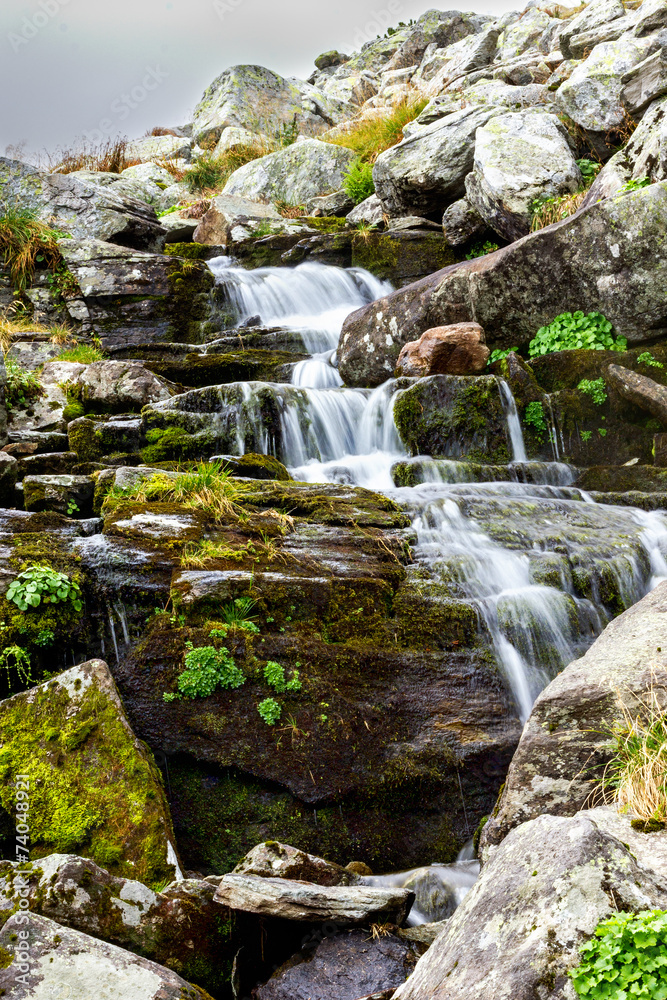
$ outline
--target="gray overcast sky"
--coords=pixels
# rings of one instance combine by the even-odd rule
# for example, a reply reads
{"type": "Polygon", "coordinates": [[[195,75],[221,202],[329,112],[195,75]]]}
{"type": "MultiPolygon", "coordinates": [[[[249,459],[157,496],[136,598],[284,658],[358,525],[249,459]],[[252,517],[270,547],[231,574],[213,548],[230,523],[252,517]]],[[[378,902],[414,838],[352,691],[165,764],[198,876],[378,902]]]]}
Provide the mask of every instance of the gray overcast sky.
{"type": "MultiPolygon", "coordinates": [[[[357,47],[380,32],[380,27],[419,16],[431,6],[424,0],[241,0],[0,0],[0,152],[24,142],[26,152],[72,145],[79,136],[95,137],[102,122],[108,134],[135,137],[156,125],[173,125],[187,122],[204,89],[226,66],[255,62],[288,76],[307,77],[312,72],[314,58],[325,49],[357,47]],[[134,91],[133,110],[122,103],[122,95],[134,91]]],[[[474,0],[462,9],[497,13],[525,6],[522,0],[474,0]]]]}

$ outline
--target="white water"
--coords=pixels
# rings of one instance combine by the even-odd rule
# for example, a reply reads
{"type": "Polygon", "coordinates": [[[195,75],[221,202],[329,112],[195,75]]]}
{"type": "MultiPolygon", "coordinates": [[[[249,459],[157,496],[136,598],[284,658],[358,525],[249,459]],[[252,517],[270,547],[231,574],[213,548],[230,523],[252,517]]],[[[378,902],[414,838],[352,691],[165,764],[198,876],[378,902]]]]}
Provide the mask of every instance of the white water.
{"type": "MultiPolygon", "coordinates": [[[[575,519],[592,498],[570,486],[575,473],[559,460],[564,448],[551,413],[550,432],[555,462],[528,464],[518,413],[510,389],[501,378],[498,383],[513,461],[502,474],[514,481],[477,481],[495,475],[469,463],[423,458],[409,460],[393,422],[393,406],[401,391],[393,379],[373,391],[342,388],[335,366],[335,349],[344,318],[353,310],[391,290],[366,273],[305,263],[294,269],[270,268],[249,272],[232,266],[227,257],[208,262],[241,321],[257,315],[264,326],[281,325],[300,332],[313,357],[295,368],[292,387],[270,386],[280,410],[281,458],[298,481],[359,485],[391,495],[411,512],[418,543],[413,548],[415,563],[430,577],[434,595],[443,584],[477,609],[481,627],[487,634],[522,722],[527,718],[537,695],[557,672],[582,653],[609,620],[597,591],[588,599],[576,595],[570,562],[583,557],[577,543],[559,538],[556,544],[533,539],[533,552],[554,556],[558,563],[559,587],[535,582],[529,551],[497,543],[463,508],[479,501],[499,505],[499,513],[516,504],[518,529],[531,508],[557,503],[557,516],[575,519]],[[396,488],[391,467],[407,460],[420,486],[396,488]]],[[[667,522],[662,514],[615,508],[601,508],[630,525],[638,525],[636,549],[627,552],[619,541],[619,552],[606,565],[626,608],[667,576],[667,522]]],[[[244,417],[237,423],[237,452],[244,453],[248,419],[252,423],[254,439],[269,447],[259,406],[251,406],[256,384],[243,385],[244,417]]]]}

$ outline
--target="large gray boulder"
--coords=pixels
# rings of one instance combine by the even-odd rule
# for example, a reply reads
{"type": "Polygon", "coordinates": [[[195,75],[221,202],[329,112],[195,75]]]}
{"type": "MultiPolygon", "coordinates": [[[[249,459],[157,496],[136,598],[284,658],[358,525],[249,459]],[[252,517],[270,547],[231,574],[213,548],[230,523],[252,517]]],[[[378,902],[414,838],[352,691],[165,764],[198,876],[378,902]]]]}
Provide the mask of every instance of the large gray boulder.
{"type": "Polygon", "coordinates": [[[634,912],[667,906],[667,879],[641,867],[623,843],[601,829],[585,814],[570,819],[546,815],[518,827],[504,841],[428,952],[421,958],[411,978],[395,993],[395,1000],[478,1000],[482,997],[497,1000],[528,1000],[547,996],[552,1000],[573,1000],[574,994],[567,972],[579,964],[579,947],[590,939],[599,923],[620,910],[634,912]]]}
{"type": "Polygon", "coordinates": [[[302,81],[286,79],[266,68],[254,65],[238,65],[225,70],[209,87],[194,112],[193,135],[198,142],[214,137],[218,140],[223,130],[230,126],[238,126],[254,132],[275,136],[283,126],[297,124],[302,134],[314,136],[319,134],[351,115],[351,110],[344,102],[322,92],[302,81]]]}
{"type": "Polygon", "coordinates": [[[558,107],[584,129],[599,132],[619,127],[624,123],[626,113],[621,101],[622,83],[620,79],[649,54],[650,40],[625,36],[616,41],[605,42],[596,46],[586,60],[575,68],[571,76],[562,85],[557,93],[558,107]]]}
{"type": "Polygon", "coordinates": [[[191,139],[181,136],[167,135],[159,136],[146,136],[128,143],[126,149],[126,158],[139,160],[142,164],[157,160],[178,159],[190,160],[193,143],[191,139]]]}
{"type": "Polygon", "coordinates": [[[661,423],[664,429],[667,429],[667,388],[650,378],[618,365],[609,365],[607,372],[611,384],[623,398],[649,413],[661,423]]]}
{"type": "Polygon", "coordinates": [[[582,176],[569,145],[565,128],[556,116],[535,110],[528,110],[497,116],[477,130],[473,169],[466,179],[467,199],[487,224],[507,240],[515,240],[529,233],[532,219],[531,204],[539,197],[553,197],[576,192],[582,184],[582,176]]]}
{"type": "Polygon", "coordinates": [[[432,78],[429,84],[429,93],[436,94],[444,90],[468,74],[487,66],[493,59],[496,53],[497,42],[500,34],[500,28],[494,24],[490,24],[480,32],[469,36],[447,47],[442,53],[442,65],[432,78]]]}
{"type": "Polygon", "coordinates": [[[563,30],[559,33],[559,43],[561,51],[566,58],[574,57],[569,45],[570,39],[574,36],[597,29],[624,16],[626,12],[622,0],[592,0],[581,13],[567,20],[563,30]]]}
{"type": "Polygon", "coordinates": [[[506,27],[498,38],[496,58],[496,62],[504,62],[517,57],[529,50],[534,50],[536,55],[538,51],[537,45],[545,31],[549,28],[554,19],[544,11],[536,7],[524,11],[523,16],[506,27]]]}
{"type": "Polygon", "coordinates": [[[105,413],[140,412],[143,407],[171,397],[174,393],[165,381],[136,361],[115,361],[103,360],[87,365],[72,383],[72,390],[87,410],[105,413]]]}
{"type": "Polygon", "coordinates": [[[606,163],[591,187],[584,202],[585,207],[616,194],[629,180],[640,180],[647,178],[653,182],[667,180],[667,96],[663,96],[651,103],[627,144],[606,163]]]}
{"type": "Polygon", "coordinates": [[[56,997],[66,997],[70,1000],[89,1000],[93,997],[103,997],[107,1000],[193,1000],[211,1000],[205,991],[189,983],[171,970],[116,946],[64,927],[45,917],[32,913],[20,913],[11,916],[0,933],[3,960],[0,972],[0,987],[3,993],[14,1000],[49,1000],[56,997]]]}
{"type": "Polygon", "coordinates": [[[257,202],[271,202],[282,200],[295,205],[304,204],[307,200],[341,190],[346,174],[355,158],[354,152],[348,148],[313,139],[296,142],[288,147],[242,166],[231,175],[223,191],[223,196],[234,196],[257,202]]]}
{"type": "Polygon", "coordinates": [[[27,401],[25,405],[15,407],[10,410],[8,427],[11,432],[30,430],[42,432],[47,431],[65,432],[66,426],[62,413],[67,405],[67,397],[66,386],[83,372],[85,366],[79,363],[54,361],[44,364],[41,372],[38,377],[42,392],[38,399],[27,401]]]}
{"type": "Polygon", "coordinates": [[[0,156],[0,188],[4,202],[18,202],[22,207],[34,210],[39,219],[76,238],[94,238],[146,250],[158,250],[163,247],[165,234],[160,225],[154,210],[141,201],[124,193],[115,193],[113,186],[101,188],[96,184],[87,183],[72,175],[42,173],[30,165],[0,156]]]}
{"type": "Polygon", "coordinates": [[[644,699],[667,681],[667,583],[661,583],[654,591],[611,623],[584,656],[570,664],[538,697],[515,754],[496,812],[482,832],[485,849],[499,843],[513,827],[546,813],[570,816],[582,808],[602,779],[604,767],[610,757],[610,730],[623,719],[624,706],[631,711],[644,699]]]}
{"type": "Polygon", "coordinates": [[[622,88],[620,94],[620,102],[631,116],[636,116],[646,108],[653,101],[667,92],[667,62],[665,48],[661,47],[658,51],[650,55],[621,78],[622,88]]]}
{"type": "Polygon", "coordinates": [[[601,311],[630,343],[641,343],[667,333],[667,305],[661,290],[667,280],[667,252],[662,247],[663,219],[667,210],[667,184],[660,183],[593,205],[567,219],[482,258],[453,265],[353,313],[344,323],[339,346],[339,370],[348,385],[377,385],[392,374],[401,347],[432,327],[461,322],[477,322],[484,328],[489,346],[525,345],[541,327],[566,310],[601,311]],[[545,260],[549,268],[548,281],[544,276],[545,260]]]}
{"type": "Polygon", "coordinates": [[[376,192],[389,216],[421,215],[444,210],[447,204],[463,196],[465,178],[473,166],[475,135],[478,128],[485,125],[498,112],[494,107],[472,107],[457,111],[426,127],[380,155],[375,164],[373,171],[376,192]]]}

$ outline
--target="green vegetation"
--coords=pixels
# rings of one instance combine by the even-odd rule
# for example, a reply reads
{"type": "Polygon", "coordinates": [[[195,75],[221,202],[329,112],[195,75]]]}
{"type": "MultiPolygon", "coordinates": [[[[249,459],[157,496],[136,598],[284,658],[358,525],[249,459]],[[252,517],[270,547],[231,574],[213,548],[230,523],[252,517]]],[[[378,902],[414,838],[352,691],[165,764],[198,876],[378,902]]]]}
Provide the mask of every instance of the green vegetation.
{"type": "Polygon", "coordinates": [[[547,429],[542,402],[538,401],[533,401],[526,406],[524,418],[525,423],[532,427],[540,435],[544,433],[547,429]]]}
{"type": "Polygon", "coordinates": [[[234,172],[242,166],[274,151],[275,149],[259,142],[245,146],[237,146],[233,150],[229,150],[216,157],[209,153],[205,154],[186,171],[183,177],[183,181],[191,192],[199,194],[203,192],[220,190],[234,172]]]}
{"type": "Polygon", "coordinates": [[[375,193],[375,187],[373,179],[373,172],[372,164],[358,159],[351,166],[345,176],[343,183],[344,190],[353,201],[356,206],[375,193]]]}
{"type": "Polygon", "coordinates": [[[278,702],[272,698],[267,698],[257,705],[258,711],[261,717],[267,725],[274,726],[280,719],[282,715],[282,708],[278,702]]]}
{"type": "Polygon", "coordinates": [[[654,691],[646,699],[640,702],[634,714],[624,706],[621,720],[612,728],[610,746],[613,756],[605,771],[604,785],[613,792],[613,798],[620,808],[632,812],[642,830],[646,825],[661,829],[667,822],[667,714],[663,709],[654,691]]]}
{"type": "Polygon", "coordinates": [[[583,442],[586,443],[589,441],[592,435],[592,431],[588,430],[586,431],[581,431],[580,433],[580,437],[583,442]]]}
{"type": "Polygon", "coordinates": [[[625,351],[628,342],[622,337],[614,338],[612,324],[599,311],[585,315],[581,310],[573,313],[567,312],[559,315],[549,325],[539,329],[535,337],[529,344],[529,357],[542,356],[556,351],[580,349],[610,350],[625,351]]]}
{"type": "Polygon", "coordinates": [[[620,195],[633,192],[649,186],[651,185],[651,180],[645,176],[641,178],[629,180],[626,184],[621,187],[617,194],[620,195]]]}
{"type": "Polygon", "coordinates": [[[10,205],[0,206],[0,250],[4,263],[9,269],[12,282],[18,292],[22,294],[32,281],[37,262],[53,269],[61,265],[62,259],[57,240],[67,235],[38,219],[34,210],[10,205]]]}
{"type": "Polygon", "coordinates": [[[14,674],[18,679],[20,684],[26,686],[32,683],[34,679],[31,673],[31,658],[29,653],[20,646],[15,645],[4,648],[0,653],[0,666],[5,672],[5,677],[9,690],[13,691],[13,686],[14,674]]]}
{"type": "Polygon", "coordinates": [[[660,362],[649,352],[642,352],[637,358],[637,364],[642,364],[651,367],[664,368],[664,365],[660,362]]]}
{"type": "Polygon", "coordinates": [[[98,146],[92,145],[83,145],[77,149],[58,150],[54,156],[48,156],[48,168],[50,172],[65,174],[80,170],[99,172],[120,173],[128,167],[139,164],[141,159],[131,157],[127,155],[128,137],[109,138],[98,146]]]}
{"type": "Polygon", "coordinates": [[[379,155],[402,140],[404,127],[419,116],[429,102],[427,97],[416,96],[401,99],[380,116],[375,111],[370,115],[359,118],[343,129],[336,129],[319,137],[325,141],[352,149],[363,162],[373,164],[379,155]]]}
{"type": "Polygon", "coordinates": [[[23,368],[13,358],[8,358],[5,363],[7,377],[5,393],[7,411],[18,409],[24,409],[43,395],[44,391],[39,379],[34,373],[23,368]]]}
{"type": "Polygon", "coordinates": [[[594,380],[585,379],[579,382],[577,386],[578,390],[590,396],[596,405],[603,405],[607,399],[606,385],[603,378],[599,378],[594,380]]]}
{"type": "Polygon", "coordinates": [[[108,356],[97,347],[90,344],[74,344],[76,345],[65,350],[54,360],[84,364],[88,365],[98,361],[106,360],[108,356]]]}
{"type": "Polygon", "coordinates": [[[497,349],[491,352],[487,365],[490,366],[498,361],[503,360],[511,353],[518,352],[519,348],[515,346],[505,349],[497,349]]]}
{"type": "Polygon", "coordinates": [[[280,664],[274,661],[267,661],[264,671],[264,677],[269,686],[273,688],[277,693],[294,692],[300,691],[302,687],[298,670],[292,671],[292,675],[289,681],[286,680],[284,667],[280,664]]]}
{"type": "Polygon", "coordinates": [[[236,519],[239,512],[237,503],[248,486],[230,477],[222,462],[199,462],[192,471],[184,472],[174,479],[159,474],[124,489],[114,488],[108,492],[104,500],[103,513],[111,513],[127,502],[161,502],[178,503],[191,509],[207,511],[215,520],[236,519]]]}
{"type": "Polygon", "coordinates": [[[490,241],[486,241],[483,243],[478,243],[474,244],[466,255],[466,260],[472,260],[481,257],[496,251],[499,249],[499,244],[490,241]]]}
{"type": "Polygon", "coordinates": [[[239,627],[249,632],[258,633],[259,629],[255,623],[256,615],[251,614],[256,606],[256,601],[248,596],[234,599],[234,601],[221,607],[221,616],[224,622],[231,627],[239,627]]]}
{"type": "Polygon", "coordinates": [[[595,180],[603,165],[599,162],[584,158],[576,159],[576,162],[580,170],[585,183],[590,185],[595,180]]]}
{"type": "Polygon", "coordinates": [[[223,648],[218,650],[211,646],[195,648],[191,642],[186,642],[185,669],[177,679],[178,693],[167,693],[163,695],[164,700],[170,702],[184,697],[190,700],[208,697],[220,688],[229,689],[237,689],[245,683],[246,678],[227,649],[223,648]]]}
{"type": "Polygon", "coordinates": [[[667,912],[658,910],[635,913],[619,912],[599,925],[593,938],[580,948],[581,964],[569,973],[577,995],[597,1000],[667,1000],[667,912]]]}
{"type": "Polygon", "coordinates": [[[578,191],[558,196],[541,195],[533,201],[529,207],[531,214],[531,231],[537,231],[571,216],[581,207],[588,191],[600,170],[603,164],[583,158],[576,161],[582,174],[583,184],[578,191]]]}
{"type": "Polygon", "coordinates": [[[7,600],[14,603],[22,611],[26,611],[30,608],[37,608],[42,604],[69,604],[79,613],[83,608],[83,600],[79,585],[63,573],[59,573],[45,565],[33,565],[19,574],[9,587],[6,594],[7,600]]]}

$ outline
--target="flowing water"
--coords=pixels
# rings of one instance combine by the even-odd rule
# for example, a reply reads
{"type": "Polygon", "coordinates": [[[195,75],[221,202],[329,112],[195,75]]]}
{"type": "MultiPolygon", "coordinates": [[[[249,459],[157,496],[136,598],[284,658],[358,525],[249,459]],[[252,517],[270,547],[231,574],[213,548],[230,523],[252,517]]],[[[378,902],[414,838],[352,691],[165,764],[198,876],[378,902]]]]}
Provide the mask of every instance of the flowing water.
{"type": "MultiPolygon", "coordinates": [[[[236,402],[239,454],[252,439],[280,458],[298,481],[354,484],[386,493],[409,510],[416,539],[412,572],[420,573],[422,586],[437,599],[453,598],[473,605],[523,722],[528,716],[535,698],[557,672],[586,649],[610,620],[601,593],[605,580],[612,583],[627,608],[663,579],[667,577],[667,521],[662,514],[595,504],[585,493],[571,486],[577,472],[562,462],[558,429],[552,428],[554,463],[528,462],[516,406],[508,385],[497,379],[513,461],[507,467],[486,467],[467,462],[408,457],[393,421],[393,407],[405,384],[390,380],[375,390],[342,388],[334,354],[343,320],[354,309],[388,292],[390,288],[360,270],[348,271],[316,264],[303,264],[293,270],[278,268],[246,272],[222,257],[209,263],[241,323],[250,319],[262,326],[280,325],[298,331],[313,359],[297,365],[291,386],[247,384],[242,388],[243,404],[236,402]],[[272,446],[262,422],[261,407],[252,403],[260,391],[270,392],[280,412],[279,446],[272,446]],[[397,487],[393,471],[397,463],[408,463],[417,486],[397,487]],[[575,586],[573,567],[590,578],[590,596],[583,597],[575,586]]],[[[467,860],[422,871],[419,877],[442,888],[445,909],[462,898],[477,873],[467,860]]],[[[414,872],[392,877],[408,881],[417,877],[414,872]]]]}

